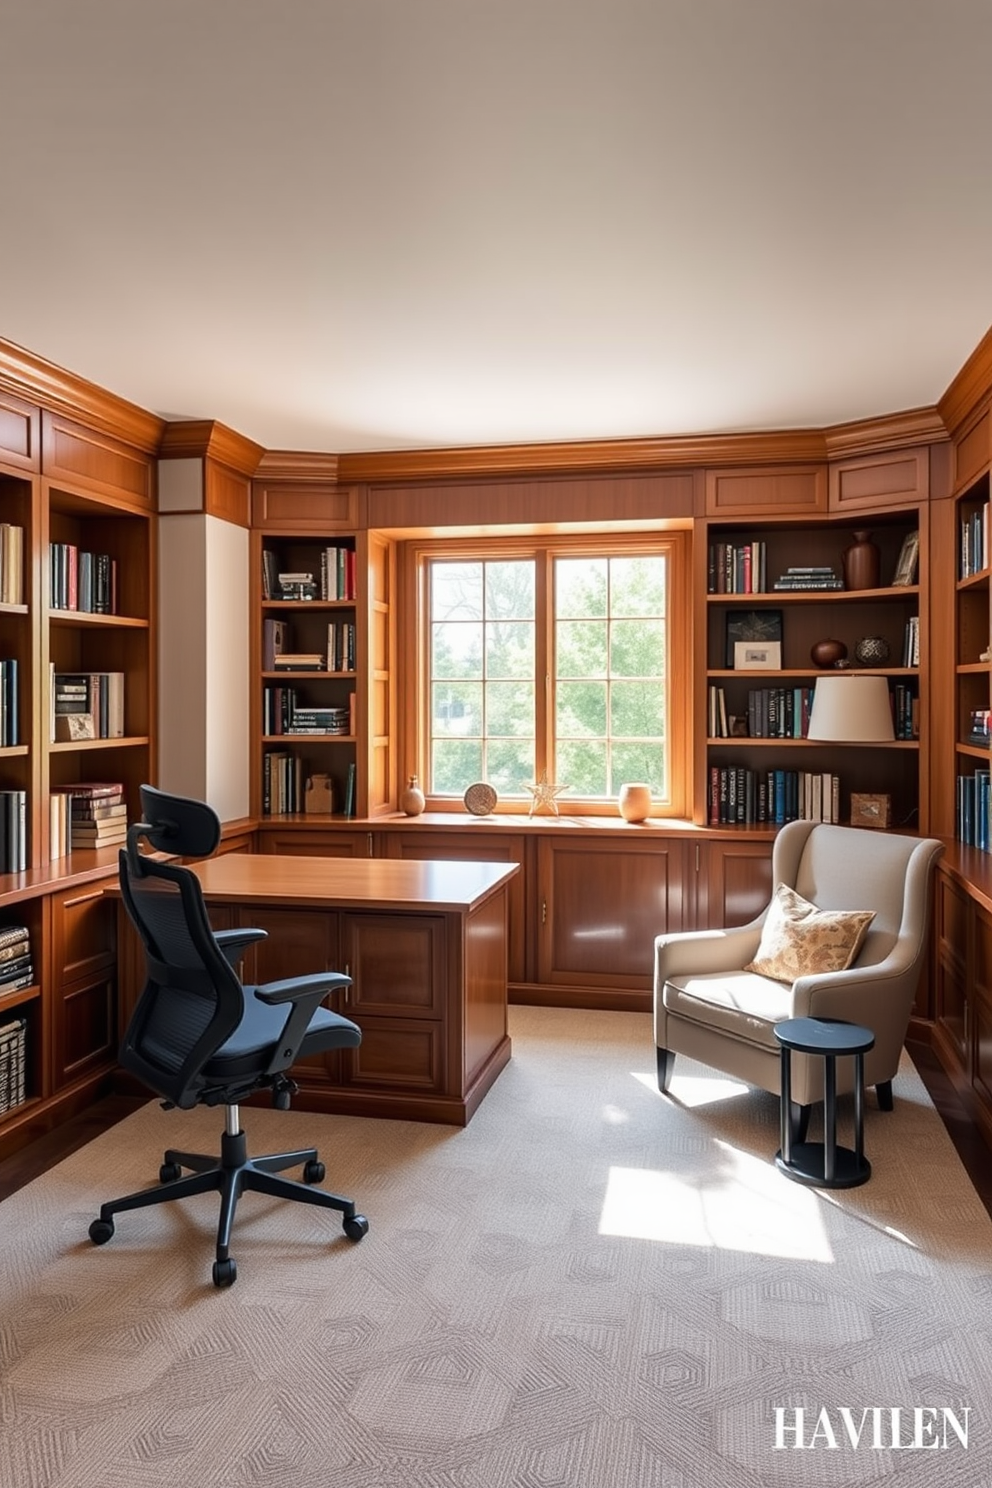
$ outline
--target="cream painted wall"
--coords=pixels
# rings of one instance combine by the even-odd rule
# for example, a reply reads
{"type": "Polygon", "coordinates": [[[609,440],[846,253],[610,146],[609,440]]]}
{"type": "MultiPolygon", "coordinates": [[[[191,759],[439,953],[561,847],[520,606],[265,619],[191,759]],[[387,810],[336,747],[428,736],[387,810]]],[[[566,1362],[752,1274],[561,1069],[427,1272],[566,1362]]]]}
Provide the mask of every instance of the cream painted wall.
{"type": "Polygon", "coordinates": [[[246,816],[249,809],[249,609],[248,578],[249,534],[245,529],[198,512],[159,515],[159,782],[162,788],[209,801],[224,821],[246,816]]]}

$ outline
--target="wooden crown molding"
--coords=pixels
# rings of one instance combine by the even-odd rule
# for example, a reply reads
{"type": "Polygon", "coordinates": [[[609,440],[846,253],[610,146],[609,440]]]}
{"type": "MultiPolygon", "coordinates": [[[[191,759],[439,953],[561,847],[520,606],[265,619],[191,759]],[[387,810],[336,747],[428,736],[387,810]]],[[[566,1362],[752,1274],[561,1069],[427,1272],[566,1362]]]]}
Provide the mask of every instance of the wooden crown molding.
{"type": "Polygon", "coordinates": [[[886,452],[919,445],[946,442],[949,438],[948,430],[935,407],[923,407],[890,415],[831,426],[824,431],[828,459],[835,460],[886,452]]]}
{"type": "Polygon", "coordinates": [[[344,482],[390,484],[451,478],[590,473],[612,474],[645,472],[705,465],[731,465],[817,462],[827,457],[822,431],[800,430],[760,433],[495,446],[486,446],[344,454],[339,458],[339,478],[344,482]]]}
{"type": "Polygon", "coordinates": [[[271,481],[311,482],[329,485],[337,484],[341,480],[340,465],[343,457],[330,453],[282,451],[265,451],[254,474],[256,479],[271,481]]]}
{"type": "Polygon", "coordinates": [[[165,459],[188,458],[209,458],[248,478],[252,477],[265,453],[263,447],[216,421],[179,420],[167,423],[164,427],[158,451],[159,457],[165,459]]]}
{"type": "Polygon", "coordinates": [[[147,454],[156,454],[165,424],[161,418],[10,342],[0,339],[0,387],[29,402],[83,424],[94,430],[110,435],[147,454]]]}
{"type": "Polygon", "coordinates": [[[951,434],[955,435],[971,414],[989,395],[992,390],[992,327],[974,350],[937,403],[937,410],[951,434]]]}

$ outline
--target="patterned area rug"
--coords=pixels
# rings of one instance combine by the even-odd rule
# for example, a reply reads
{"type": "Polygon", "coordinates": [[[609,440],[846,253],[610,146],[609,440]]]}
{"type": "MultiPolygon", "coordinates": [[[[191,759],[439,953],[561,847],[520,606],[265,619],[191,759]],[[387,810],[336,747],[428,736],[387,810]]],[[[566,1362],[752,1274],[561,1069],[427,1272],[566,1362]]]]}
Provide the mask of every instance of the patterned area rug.
{"type": "Polygon", "coordinates": [[[513,1059],[467,1129],[245,1109],[252,1152],[319,1144],[330,1187],[355,1196],[372,1229],[353,1246],[328,1214],[250,1194],[241,1201],[232,1249],[240,1269],[234,1289],[219,1292],[209,1279],[218,1201],[212,1196],[119,1216],[114,1240],[96,1249],[86,1235],[100,1201],[155,1180],[165,1145],[215,1150],[220,1112],[164,1112],[150,1103],[0,1206],[0,1483],[5,1488],[240,1488],[330,1488],[756,1488],[859,1484],[975,1488],[992,1482],[992,1227],[908,1058],[897,1080],[895,1113],[879,1113],[869,1095],[865,1142],[874,1177],[861,1189],[830,1193],[802,1188],[776,1171],[777,1101],[680,1059],[669,1101],[655,1090],[651,1019],[645,1015],[512,1008],[513,1059]]]}

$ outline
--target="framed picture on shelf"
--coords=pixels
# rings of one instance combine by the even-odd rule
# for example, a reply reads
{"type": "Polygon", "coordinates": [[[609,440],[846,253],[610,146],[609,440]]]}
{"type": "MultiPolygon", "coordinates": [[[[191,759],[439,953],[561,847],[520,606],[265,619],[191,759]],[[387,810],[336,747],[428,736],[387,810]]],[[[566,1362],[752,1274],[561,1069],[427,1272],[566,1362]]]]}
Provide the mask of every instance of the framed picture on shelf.
{"type": "MultiPolygon", "coordinates": [[[[783,612],[779,609],[757,609],[728,614],[726,622],[726,638],[725,667],[732,670],[738,667],[735,657],[735,648],[739,642],[750,642],[760,646],[778,643],[780,648],[783,637],[783,612]]],[[[770,664],[776,667],[781,665],[781,661],[770,664]]]]}
{"type": "Polygon", "coordinates": [[[734,670],[779,670],[781,666],[781,642],[737,641],[734,650],[734,670]]]}
{"type": "Polygon", "coordinates": [[[916,573],[919,551],[919,531],[915,530],[906,536],[902,545],[892,582],[892,587],[903,587],[913,585],[916,581],[916,573]]]}
{"type": "Polygon", "coordinates": [[[891,797],[884,793],[851,793],[851,825],[855,827],[884,829],[889,827],[891,819],[891,797]]]}

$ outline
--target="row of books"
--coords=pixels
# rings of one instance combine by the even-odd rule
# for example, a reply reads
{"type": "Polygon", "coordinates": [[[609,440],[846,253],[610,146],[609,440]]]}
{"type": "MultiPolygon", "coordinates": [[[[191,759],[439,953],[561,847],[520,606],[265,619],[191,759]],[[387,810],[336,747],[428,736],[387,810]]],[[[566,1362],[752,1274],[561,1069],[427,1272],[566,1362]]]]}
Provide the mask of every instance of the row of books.
{"type": "Polygon", "coordinates": [[[314,567],[290,570],[280,567],[279,557],[273,549],[262,549],[262,593],[265,600],[296,599],[320,599],[325,601],[352,600],[356,597],[356,553],[352,547],[330,545],[314,554],[314,567]]]}
{"type": "Polygon", "coordinates": [[[962,516],[960,528],[959,578],[963,579],[980,572],[989,566],[990,551],[989,542],[989,504],[985,503],[973,512],[962,516]]]}
{"type": "Polygon", "coordinates": [[[26,1097],[26,1041],[27,1019],[22,1015],[0,1025],[0,1115],[25,1102],[26,1097]]]}
{"type": "Polygon", "coordinates": [[[267,735],[296,734],[325,734],[346,736],[354,733],[355,693],[350,693],[348,704],[331,706],[316,705],[300,700],[298,689],[292,687],[266,686],[263,695],[263,733],[267,735]]]}
{"type": "Polygon", "coordinates": [[[119,782],[78,782],[52,787],[49,805],[49,850],[51,858],[59,858],[74,850],[92,850],[125,844],[127,831],[127,811],[123,784],[119,782]]]}
{"type": "Polygon", "coordinates": [[[22,605],[24,600],[23,574],[24,570],[24,528],[10,523],[0,523],[0,604],[22,605]]]}
{"type": "Polygon", "coordinates": [[[124,672],[63,673],[55,671],[52,663],[51,702],[51,738],[56,741],[91,738],[120,738],[124,736],[124,672]]]}
{"type": "Polygon", "coordinates": [[[920,663],[920,637],[919,616],[913,616],[906,623],[904,634],[904,640],[901,664],[906,667],[918,667],[920,663]]]}
{"type": "Polygon", "coordinates": [[[728,714],[724,687],[711,685],[709,689],[709,706],[708,729],[710,737],[806,738],[814,688],[804,686],[755,688],[748,691],[746,715],[728,714]]]}
{"type": "Polygon", "coordinates": [[[288,621],[268,617],[263,620],[263,670],[269,672],[279,670],[310,670],[337,673],[354,671],[356,659],[356,628],[354,622],[335,621],[328,624],[326,636],[326,649],[322,651],[297,651],[293,649],[292,629],[288,621]]]}
{"type": "Polygon", "coordinates": [[[711,544],[708,555],[708,593],[746,594],[766,592],[767,576],[767,558],[766,543],[761,540],[738,545],[722,542],[711,544]]]}
{"type": "Polygon", "coordinates": [[[27,794],[24,789],[0,790],[0,873],[13,873],[26,871],[28,858],[27,794]]]}
{"type": "Polygon", "coordinates": [[[90,613],[117,614],[117,561],[110,554],[81,551],[73,543],[51,542],[49,556],[50,580],[50,604],[53,609],[90,613]]]}
{"type": "MultiPolygon", "coordinates": [[[[304,811],[307,781],[301,756],[283,751],[269,751],[263,757],[263,812],[268,816],[304,811]]],[[[356,765],[352,760],[347,767],[343,797],[343,814],[347,817],[354,817],[356,796],[356,765]]]]}
{"type": "Polygon", "coordinates": [[[0,660],[0,747],[15,747],[19,741],[18,658],[7,658],[0,660]]]}
{"type": "Polygon", "coordinates": [[[0,933],[0,995],[28,987],[34,984],[34,970],[29,931],[26,925],[4,926],[0,933]]]}
{"type": "Polygon", "coordinates": [[[830,773],[781,769],[762,771],[739,766],[714,766],[710,768],[708,821],[710,825],[780,825],[796,819],[835,823],[839,821],[840,803],[840,778],[830,773]]]}
{"type": "Polygon", "coordinates": [[[959,841],[987,852],[992,851],[992,839],[990,835],[990,798],[992,791],[990,784],[990,770],[977,769],[970,775],[958,775],[956,782],[956,835],[959,841]]]}

